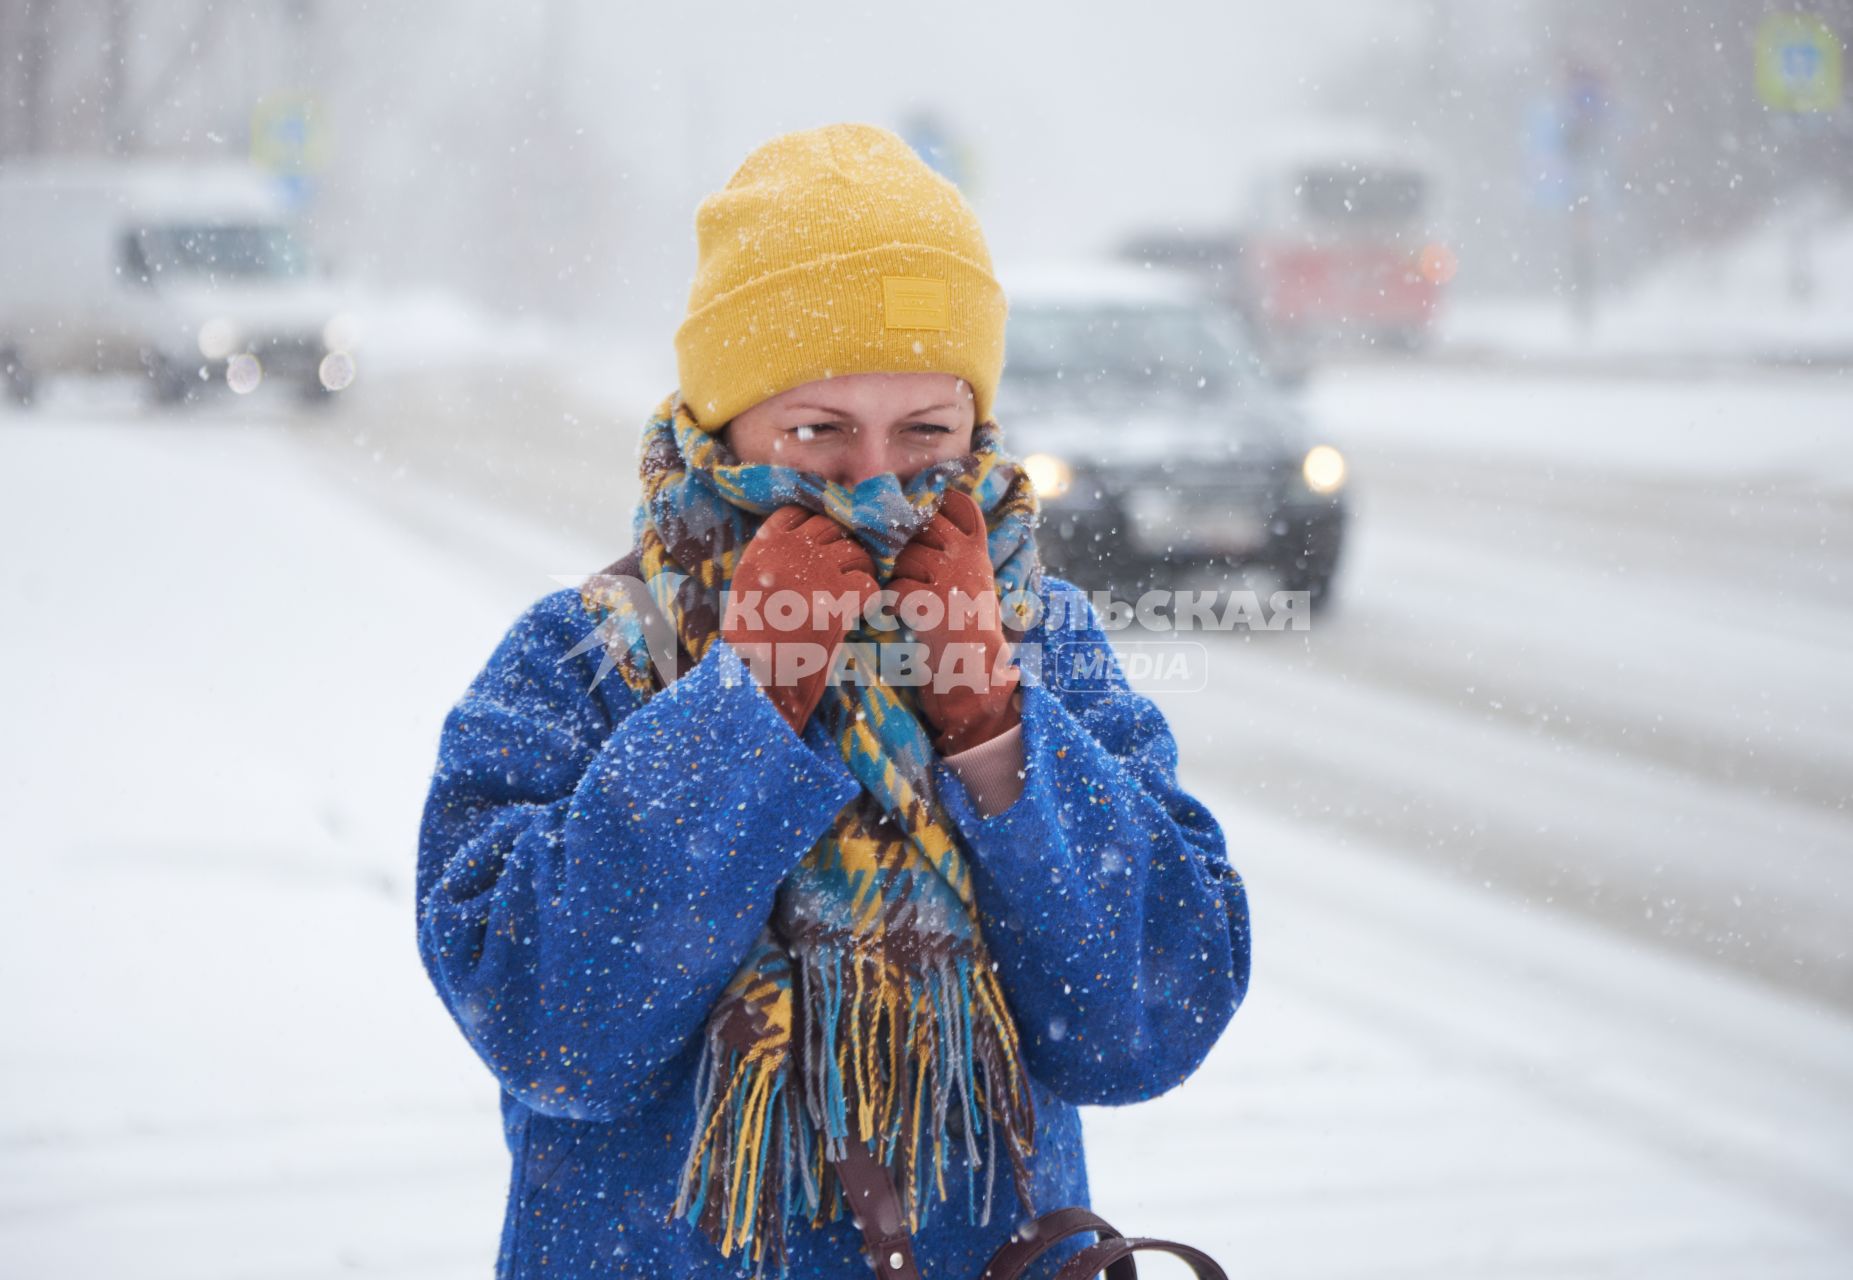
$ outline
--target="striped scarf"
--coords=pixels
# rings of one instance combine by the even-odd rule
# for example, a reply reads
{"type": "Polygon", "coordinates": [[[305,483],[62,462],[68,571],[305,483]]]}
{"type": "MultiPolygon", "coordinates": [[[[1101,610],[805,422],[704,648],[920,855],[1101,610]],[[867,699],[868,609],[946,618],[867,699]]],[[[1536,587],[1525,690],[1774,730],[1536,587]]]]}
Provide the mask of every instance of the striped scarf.
{"type": "MultiPolygon", "coordinates": [[[[1034,1216],[1026,1157],[1033,1153],[1035,1121],[1015,1025],[982,939],[966,851],[933,792],[934,748],[910,690],[880,683],[875,645],[902,633],[858,627],[849,634],[862,679],[828,686],[815,714],[863,790],[779,886],[774,912],[708,1016],[698,1074],[697,1116],[674,1208],[728,1255],[750,1249],[756,1275],[769,1261],[786,1268],[785,1219],[803,1210],[814,1228],[839,1218],[845,1196],[831,1164],[855,1140],[891,1171],[912,1231],[919,1231],[930,1205],[919,1166],[923,1157],[944,1201],[949,1109],[958,1106],[968,1161],[968,1221],[977,1221],[976,1167],[985,1168],[982,1223],[990,1222],[997,1148],[1001,1136],[1024,1213],[1034,1216]]],[[[1033,531],[1038,509],[1027,477],[1004,451],[996,423],[978,424],[971,453],[924,469],[903,486],[891,472],[849,488],[787,466],[741,463],[671,395],[647,423],[639,451],[643,491],[633,528],[649,593],[697,662],[717,638],[723,598],[743,550],[763,517],[788,502],[829,515],[851,529],[870,552],[884,584],[902,547],[935,513],[945,489],[962,489],[985,511],[996,584],[1006,606],[1034,591],[1040,571],[1033,531]]],[[[619,591],[596,601],[606,611],[607,659],[646,697],[652,688],[641,621],[619,591]]]]}

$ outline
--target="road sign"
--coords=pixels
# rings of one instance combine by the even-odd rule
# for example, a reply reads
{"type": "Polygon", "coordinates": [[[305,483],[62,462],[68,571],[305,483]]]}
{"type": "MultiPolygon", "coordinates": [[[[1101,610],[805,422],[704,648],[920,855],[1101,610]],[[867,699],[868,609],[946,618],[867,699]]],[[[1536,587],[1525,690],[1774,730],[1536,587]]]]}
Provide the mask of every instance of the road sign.
{"type": "Polygon", "coordinates": [[[1829,112],[1838,105],[1842,91],[1842,44],[1830,27],[1818,17],[1805,14],[1774,14],[1766,16],[1758,26],[1755,56],[1757,90],[1762,101],[1774,109],[1795,112],[1829,112]]]}
{"type": "Polygon", "coordinates": [[[263,98],[254,107],[251,120],[251,158],[260,166],[278,175],[302,175],[316,172],[323,166],[326,156],[325,131],[321,128],[317,105],[306,96],[289,94],[263,98]]]}

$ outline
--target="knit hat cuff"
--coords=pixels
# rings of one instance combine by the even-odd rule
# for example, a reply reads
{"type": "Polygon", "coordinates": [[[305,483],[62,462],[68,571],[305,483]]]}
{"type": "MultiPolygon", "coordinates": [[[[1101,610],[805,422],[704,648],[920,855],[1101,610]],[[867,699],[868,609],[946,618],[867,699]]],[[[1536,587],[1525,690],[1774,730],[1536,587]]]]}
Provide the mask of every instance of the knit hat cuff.
{"type": "Polygon", "coordinates": [[[943,372],[963,378],[974,390],[977,423],[988,420],[1002,366],[1007,305],[1002,289],[987,269],[938,246],[892,243],[861,251],[818,258],[752,279],[690,314],[675,334],[681,393],[702,430],[715,433],[741,411],[793,387],[828,377],[875,372],[943,372]],[[883,277],[944,282],[944,317],[892,311],[883,277]],[[946,327],[890,327],[890,323],[941,319],[946,327]]]}

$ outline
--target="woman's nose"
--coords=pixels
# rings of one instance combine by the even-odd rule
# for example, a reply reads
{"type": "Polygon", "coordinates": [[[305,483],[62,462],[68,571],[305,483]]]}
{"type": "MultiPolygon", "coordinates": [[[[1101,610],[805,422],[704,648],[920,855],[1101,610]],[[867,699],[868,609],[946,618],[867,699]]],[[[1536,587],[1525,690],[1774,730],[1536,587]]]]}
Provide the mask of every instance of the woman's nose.
{"type": "Polygon", "coordinates": [[[887,433],[858,430],[851,435],[851,447],[839,460],[838,474],[830,478],[850,489],[872,477],[894,470],[897,460],[891,457],[887,433]]]}

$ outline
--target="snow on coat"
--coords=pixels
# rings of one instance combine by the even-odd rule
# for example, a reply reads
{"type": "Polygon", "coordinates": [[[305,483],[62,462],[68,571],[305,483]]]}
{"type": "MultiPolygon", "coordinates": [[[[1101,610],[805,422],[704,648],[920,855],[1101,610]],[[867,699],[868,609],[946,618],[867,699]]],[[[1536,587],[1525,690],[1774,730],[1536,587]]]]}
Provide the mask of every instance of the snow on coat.
{"type": "MultiPolygon", "coordinates": [[[[668,688],[647,698],[614,677],[596,682],[597,650],[562,661],[593,626],[574,588],[546,595],[518,619],[445,721],[419,839],[416,936],[428,976],[471,1045],[497,1078],[512,1173],[496,1273],[499,1280],[598,1275],[720,1277],[738,1274],[744,1257],[725,1258],[688,1223],[668,1216],[694,1110],[695,1071],[705,1017],[769,915],[779,883],[858,791],[837,750],[811,721],[802,739],[793,733],[724,639],[668,688]]],[[[1038,1211],[1090,1203],[1078,1105],[1128,1105],[1172,1090],[1200,1066],[1246,994],[1250,969],[1249,909],[1217,820],[1176,782],[1177,746],[1157,706],[1129,688],[1093,607],[1075,586],[1045,575],[1041,613],[1022,650],[1098,676],[1066,681],[1040,676],[1022,660],[1023,792],[1007,810],[985,818],[950,767],[935,767],[941,798],[971,852],[981,924],[1020,1033],[1038,1121],[1032,1183],[1038,1211]]],[[[948,1280],[973,1278],[1016,1226],[1011,1203],[986,1226],[967,1220],[963,1145],[953,1143],[946,1188],[914,1240],[923,1274],[948,1280]]],[[[818,1228],[793,1223],[789,1273],[815,1280],[867,1280],[860,1233],[847,1215],[818,1228]]],[[[1035,1268],[1040,1276],[1087,1243],[1083,1235],[1054,1248],[1035,1268]]]]}

